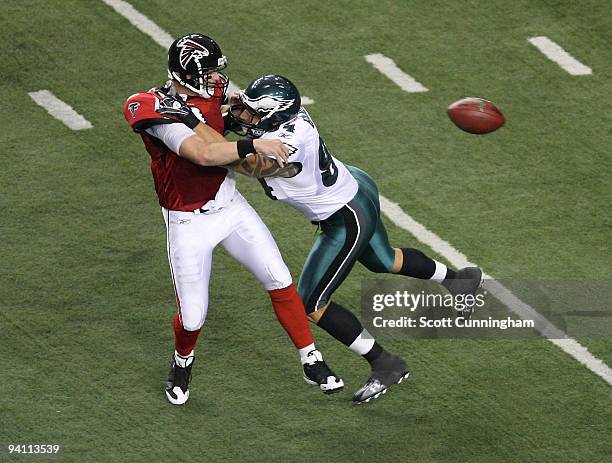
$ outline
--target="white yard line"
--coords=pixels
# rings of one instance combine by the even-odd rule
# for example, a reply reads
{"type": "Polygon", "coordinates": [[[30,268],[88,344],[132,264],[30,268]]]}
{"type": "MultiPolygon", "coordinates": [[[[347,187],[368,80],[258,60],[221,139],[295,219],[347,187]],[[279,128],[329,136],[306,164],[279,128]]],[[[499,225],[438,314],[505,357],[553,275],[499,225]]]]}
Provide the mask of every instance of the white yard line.
{"type": "Polygon", "coordinates": [[[377,53],[366,55],[363,57],[378,70],[406,92],[416,93],[421,92],[427,92],[428,89],[409,75],[400,69],[393,60],[382,54],[377,53]]]}
{"type": "Polygon", "coordinates": [[[106,4],[114,9],[118,13],[124,17],[133,25],[142,32],[150,37],[158,44],[167,50],[174,40],[172,36],[162,29],[146,16],[138,11],[128,2],[121,0],[101,0],[106,4]]]}
{"type": "Polygon", "coordinates": [[[567,52],[559,45],[543,35],[538,37],[529,38],[529,42],[541,51],[547,58],[556,63],[562,68],[570,74],[576,76],[592,74],[592,69],[578,61],[567,52]]]}
{"type": "MultiPolygon", "coordinates": [[[[612,369],[601,360],[592,355],[586,348],[553,325],[529,305],[523,302],[508,289],[490,276],[485,274],[485,281],[484,288],[492,294],[513,312],[523,319],[534,320],[536,328],[540,334],[599,376],[612,386],[612,369]]],[[[408,231],[420,241],[445,258],[454,266],[458,268],[476,265],[469,261],[467,257],[447,242],[405,213],[397,204],[380,195],[381,209],[395,225],[408,231]]]]}
{"type": "Polygon", "coordinates": [[[93,128],[92,124],[70,106],[61,100],[57,98],[54,94],[47,90],[42,90],[35,92],[28,92],[29,96],[40,106],[47,110],[49,114],[63,123],[72,130],[79,130],[93,128]]]}
{"type": "MultiPolygon", "coordinates": [[[[129,3],[123,0],[101,0],[106,4],[114,9],[118,13],[124,17],[139,30],[153,39],[160,46],[167,50],[175,39],[172,36],[157,25],[149,18],[137,10],[129,3]]],[[[235,91],[241,89],[236,84],[230,81],[228,89],[229,96],[235,91]]],[[[302,95],[302,105],[314,104],[314,100],[302,95]]]]}

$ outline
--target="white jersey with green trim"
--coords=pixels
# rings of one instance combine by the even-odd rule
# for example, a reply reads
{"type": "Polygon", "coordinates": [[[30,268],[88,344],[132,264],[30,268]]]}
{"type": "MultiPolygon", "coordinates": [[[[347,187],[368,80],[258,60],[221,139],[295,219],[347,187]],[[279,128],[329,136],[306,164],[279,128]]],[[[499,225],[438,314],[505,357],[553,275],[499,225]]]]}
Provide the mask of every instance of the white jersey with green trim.
{"type": "Polygon", "coordinates": [[[289,162],[299,163],[301,169],[299,173],[291,178],[272,177],[260,180],[264,189],[269,197],[285,202],[301,212],[311,221],[320,221],[327,218],[347,204],[356,195],[359,185],[344,164],[330,154],[315,125],[305,109],[301,108],[298,116],[294,119],[281,125],[276,131],[266,133],[260,138],[269,139],[279,139],[286,144],[290,151],[289,162]]]}

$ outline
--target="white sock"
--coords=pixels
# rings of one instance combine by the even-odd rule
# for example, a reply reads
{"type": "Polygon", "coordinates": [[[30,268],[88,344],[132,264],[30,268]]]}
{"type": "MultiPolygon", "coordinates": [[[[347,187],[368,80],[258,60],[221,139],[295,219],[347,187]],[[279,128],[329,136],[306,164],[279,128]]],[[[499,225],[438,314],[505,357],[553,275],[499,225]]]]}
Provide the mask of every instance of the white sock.
{"type": "Polygon", "coordinates": [[[195,357],[193,349],[187,356],[183,356],[180,354],[175,350],[174,356],[175,362],[178,366],[184,368],[192,364],[194,360],[195,357]]]}
{"type": "Polygon", "coordinates": [[[435,260],[434,261],[436,266],[435,271],[433,275],[430,279],[438,283],[442,283],[446,277],[447,273],[447,267],[446,265],[435,260]]]}
{"type": "Polygon", "coordinates": [[[363,355],[367,353],[371,350],[374,345],[375,341],[371,334],[364,328],[359,335],[352,343],[348,348],[359,355],[363,355]]]}
{"type": "Polygon", "coordinates": [[[299,349],[298,350],[300,356],[300,360],[302,364],[308,363],[308,355],[311,351],[316,350],[315,344],[311,342],[311,344],[303,348],[299,349]]]}

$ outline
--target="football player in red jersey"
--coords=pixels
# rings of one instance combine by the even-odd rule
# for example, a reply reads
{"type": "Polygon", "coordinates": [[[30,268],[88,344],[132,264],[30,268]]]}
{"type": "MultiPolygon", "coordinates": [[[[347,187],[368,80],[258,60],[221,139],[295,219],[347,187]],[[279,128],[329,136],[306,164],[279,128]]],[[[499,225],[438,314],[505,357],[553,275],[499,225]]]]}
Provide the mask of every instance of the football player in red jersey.
{"type": "Polygon", "coordinates": [[[336,392],[343,387],[343,382],[328,367],[314,344],[303,306],[286,265],[271,234],[258,215],[237,190],[233,172],[222,166],[241,162],[251,156],[271,162],[270,158],[276,159],[279,172],[288,156],[287,147],[279,140],[241,140],[227,143],[223,138],[225,123],[221,111],[229,81],[222,71],[228,62],[214,39],[201,34],[189,34],[177,38],[168,49],[168,82],[166,86],[130,96],[124,104],[124,116],[134,131],[140,134],[151,159],[151,169],[157,194],[167,228],[167,251],[178,307],[174,320],[175,348],[165,392],[171,404],[183,404],[188,400],[195,345],[208,310],[208,289],[214,248],[220,244],[237,260],[253,273],[268,291],[276,316],[299,352],[305,379],[309,384],[318,385],[324,393],[336,392]]]}

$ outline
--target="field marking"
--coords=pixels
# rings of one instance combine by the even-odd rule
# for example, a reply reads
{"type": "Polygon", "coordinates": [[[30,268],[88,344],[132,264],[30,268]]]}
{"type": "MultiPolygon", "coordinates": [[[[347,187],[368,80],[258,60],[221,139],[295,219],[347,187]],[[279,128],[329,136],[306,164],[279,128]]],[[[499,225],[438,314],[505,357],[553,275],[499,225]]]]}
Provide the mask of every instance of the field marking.
{"type": "Polygon", "coordinates": [[[404,90],[411,93],[426,92],[429,90],[428,89],[409,75],[400,69],[393,60],[380,53],[366,55],[364,56],[365,60],[374,66],[379,71],[404,90]]]}
{"type": "Polygon", "coordinates": [[[559,45],[548,38],[548,37],[543,36],[528,38],[529,42],[537,48],[548,58],[557,64],[571,75],[577,76],[584,75],[592,75],[592,69],[578,61],[567,52],[559,45]]]}
{"type": "Polygon", "coordinates": [[[121,0],[101,0],[106,4],[114,9],[118,13],[124,17],[133,25],[142,32],[150,37],[158,44],[167,50],[174,40],[172,36],[162,29],[146,16],[138,11],[128,2],[121,0]]]}
{"type": "MultiPolygon", "coordinates": [[[[161,28],[149,18],[137,10],[129,3],[123,0],[101,0],[107,5],[114,9],[118,13],[125,18],[140,31],[152,38],[155,42],[166,50],[168,49],[174,40],[172,36],[161,28]]],[[[228,94],[231,95],[234,91],[241,90],[234,82],[230,81],[228,88],[228,94]]],[[[302,105],[314,104],[314,100],[302,95],[302,105]]]]}
{"type": "Polygon", "coordinates": [[[70,106],[58,98],[51,92],[47,90],[42,90],[34,92],[29,92],[28,94],[32,99],[35,102],[46,110],[52,116],[63,123],[72,130],[80,130],[92,128],[92,124],[70,106]]]}
{"type": "MultiPolygon", "coordinates": [[[[508,289],[489,275],[485,274],[485,279],[484,287],[500,301],[521,318],[534,320],[537,331],[548,340],[599,376],[612,386],[612,369],[601,360],[591,354],[588,349],[562,331],[557,328],[533,308],[521,300],[508,289]]],[[[467,257],[447,242],[405,213],[398,204],[393,202],[381,195],[380,200],[382,212],[397,226],[410,232],[420,241],[445,258],[454,266],[458,268],[476,265],[469,261],[467,257]]]]}

